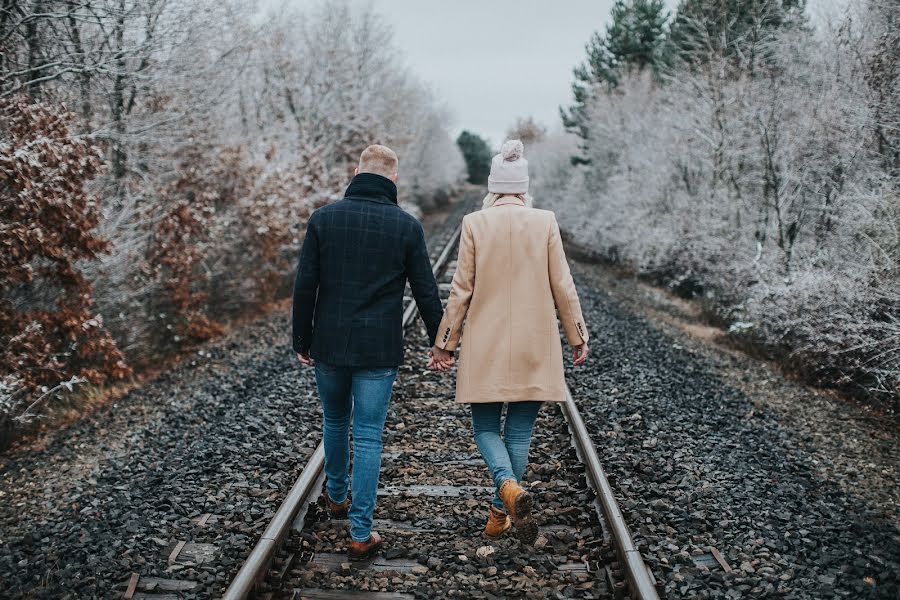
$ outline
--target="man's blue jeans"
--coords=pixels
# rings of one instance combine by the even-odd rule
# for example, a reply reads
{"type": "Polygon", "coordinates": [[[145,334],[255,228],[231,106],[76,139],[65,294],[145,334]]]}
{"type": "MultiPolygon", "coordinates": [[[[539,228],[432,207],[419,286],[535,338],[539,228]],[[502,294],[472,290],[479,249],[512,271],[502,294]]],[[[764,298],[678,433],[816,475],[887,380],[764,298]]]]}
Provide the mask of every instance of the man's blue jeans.
{"type": "Polygon", "coordinates": [[[501,436],[501,414],[504,403],[471,403],[474,439],[488,467],[495,484],[496,492],[493,504],[497,508],[505,510],[499,494],[500,487],[506,479],[522,480],[528,460],[528,456],[534,423],[542,403],[538,401],[508,402],[502,440],[501,436]]]}
{"type": "Polygon", "coordinates": [[[397,367],[361,368],[333,367],[317,361],[315,367],[316,380],[324,416],[323,436],[325,457],[326,490],[332,502],[341,503],[347,498],[350,481],[350,449],[349,434],[351,415],[353,420],[354,462],[352,473],[352,504],[349,513],[351,539],[355,541],[369,541],[381,466],[382,434],[390,399],[392,386],[397,374],[397,367]]]}

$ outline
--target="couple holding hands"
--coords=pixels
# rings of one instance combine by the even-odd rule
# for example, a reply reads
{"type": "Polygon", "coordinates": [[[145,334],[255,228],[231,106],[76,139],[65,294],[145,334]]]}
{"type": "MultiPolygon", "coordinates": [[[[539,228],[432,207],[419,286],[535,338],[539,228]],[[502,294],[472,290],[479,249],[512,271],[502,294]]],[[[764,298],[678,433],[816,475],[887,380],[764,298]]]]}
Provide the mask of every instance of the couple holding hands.
{"type": "Polygon", "coordinates": [[[381,465],[382,435],[394,380],[403,357],[402,300],[407,280],[431,341],[429,368],[445,372],[453,366],[465,319],[465,348],[461,352],[456,384],[456,402],[470,404],[474,438],[496,487],[483,534],[498,538],[513,526],[520,541],[533,544],[538,530],[532,514],[532,496],[520,484],[527,464],[533,426],[543,401],[565,401],[566,393],[557,311],[577,366],[586,362],[588,335],[554,213],[533,208],[528,192],[528,166],[520,140],[509,140],[492,161],[487,193],[481,210],[463,218],[457,266],[446,308],[441,304],[421,224],[397,205],[398,156],[380,144],[366,148],[343,199],[314,211],[309,220],[295,283],[293,303],[293,348],[302,364],[313,366],[324,417],[325,503],[333,518],[349,517],[351,542],[347,553],[352,560],[366,559],[380,550],[383,540],[371,529],[381,465]],[[350,432],[352,426],[354,449],[352,482],[350,468],[350,432]]]}

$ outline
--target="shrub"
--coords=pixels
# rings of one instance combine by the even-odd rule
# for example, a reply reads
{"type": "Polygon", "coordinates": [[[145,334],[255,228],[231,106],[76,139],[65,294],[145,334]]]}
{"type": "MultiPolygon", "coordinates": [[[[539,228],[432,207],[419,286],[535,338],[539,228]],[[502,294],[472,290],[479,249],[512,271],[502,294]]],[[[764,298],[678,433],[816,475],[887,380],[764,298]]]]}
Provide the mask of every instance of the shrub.
{"type": "Polygon", "coordinates": [[[7,429],[11,419],[28,419],[32,414],[32,402],[66,379],[71,384],[83,380],[96,384],[128,376],[129,370],[115,344],[103,326],[103,318],[92,309],[92,288],[79,269],[80,262],[93,260],[109,246],[94,233],[100,217],[97,199],[87,192],[84,186],[101,171],[102,155],[98,146],[86,138],[71,136],[69,128],[75,117],[67,111],[31,101],[23,95],[0,99],[0,191],[3,197],[0,207],[0,370],[0,424],[7,429]]]}

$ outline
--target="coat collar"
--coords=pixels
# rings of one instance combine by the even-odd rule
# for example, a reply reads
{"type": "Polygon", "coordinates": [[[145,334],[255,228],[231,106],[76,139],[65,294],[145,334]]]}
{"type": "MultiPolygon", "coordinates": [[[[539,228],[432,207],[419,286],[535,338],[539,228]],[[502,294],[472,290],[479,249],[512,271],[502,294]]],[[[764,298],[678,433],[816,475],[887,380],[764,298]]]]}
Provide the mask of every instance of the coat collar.
{"type": "Polygon", "coordinates": [[[397,205],[397,188],[393,181],[387,178],[377,174],[364,172],[356,175],[352,180],[345,193],[345,197],[380,202],[389,202],[397,205]]]}
{"type": "Polygon", "coordinates": [[[497,199],[492,205],[492,207],[507,205],[512,205],[525,206],[524,200],[516,196],[512,195],[504,195],[497,199]]]}

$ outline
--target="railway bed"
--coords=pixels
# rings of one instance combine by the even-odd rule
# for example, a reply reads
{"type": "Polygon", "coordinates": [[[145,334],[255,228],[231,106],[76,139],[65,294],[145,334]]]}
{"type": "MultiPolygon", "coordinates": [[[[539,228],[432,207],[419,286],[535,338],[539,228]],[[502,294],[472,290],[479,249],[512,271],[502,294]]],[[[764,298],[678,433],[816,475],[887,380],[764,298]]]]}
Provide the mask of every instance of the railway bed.
{"type": "MultiPolygon", "coordinates": [[[[659,598],[657,585],[635,549],[574,403],[545,403],[537,422],[526,480],[536,499],[535,515],[541,530],[534,547],[521,545],[511,533],[492,541],[481,535],[493,489],[472,437],[468,406],[455,403],[453,377],[424,369],[428,338],[409,301],[403,322],[407,330],[407,358],[398,376],[385,429],[385,452],[374,528],[385,538],[385,550],[373,559],[358,563],[347,560],[347,520],[332,520],[318,503],[323,481],[320,448],[316,452],[272,523],[281,523],[266,535],[229,588],[225,598],[242,598],[251,593],[264,598],[393,600],[442,597],[477,598],[659,598]]],[[[450,286],[462,215],[458,209],[449,215],[445,245],[433,247],[434,268],[444,298],[450,286]]],[[[471,199],[468,209],[478,207],[471,199]]]]}

